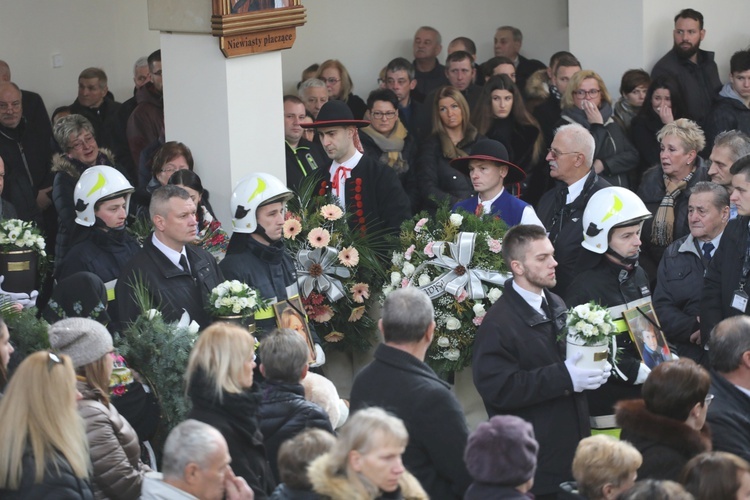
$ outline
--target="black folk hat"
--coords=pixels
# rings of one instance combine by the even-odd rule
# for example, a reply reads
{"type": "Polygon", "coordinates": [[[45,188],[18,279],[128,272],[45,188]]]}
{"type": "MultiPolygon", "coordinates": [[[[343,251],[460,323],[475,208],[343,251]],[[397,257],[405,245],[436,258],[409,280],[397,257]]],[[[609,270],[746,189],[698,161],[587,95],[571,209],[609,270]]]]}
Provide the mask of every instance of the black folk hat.
{"type": "Polygon", "coordinates": [[[506,176],[503,181],[505,185],[518,183],[524,180],[526,176],[525,172],[521,168],[510,162],[507,150],[503,144],[497,141],[489,139],[482,139],[477,141],[471,150],[471,155],[454,159],[450,163],[450,165],[464,174],[469,176],[469,162],[472,160],[484,160],[494,162],[499,166],[505,165],[509,168],[506,176]]]}
{"type": "Polygon", "coordinates": [[[360,120],[355,120],[352,112],[348,105],[344,102],[339,100],[330,100],[321,107],[316,120],[312,123],[299,124],[304,128],[315,128],[324,127],[347,126],[364,127],[370,124],[370,121],[360,120]]]}

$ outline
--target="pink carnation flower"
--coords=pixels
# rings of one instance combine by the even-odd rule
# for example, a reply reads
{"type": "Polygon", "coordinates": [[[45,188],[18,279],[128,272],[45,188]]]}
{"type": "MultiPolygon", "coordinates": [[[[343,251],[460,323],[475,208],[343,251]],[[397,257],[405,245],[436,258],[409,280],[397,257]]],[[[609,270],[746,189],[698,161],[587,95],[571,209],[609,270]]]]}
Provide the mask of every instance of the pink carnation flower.
{"type": "Polygon", "coordinates": [[[472,321],[474,325],[479,326],[482,324],[484,316],[479,316],[474,318],[473,317],[472,321]]]}
{"type": "Polygon", "coordinates": [[[467,291],[463,288],[461,288],[456,296],[456,298],[457,302],[461,303],[465,301],[468,297],[468,295],[467,291]]]}
{"type": "Polygon", "coordinates": [[[428,218],[422,218],[417,222],[415,226],[414,231],[418,233],[421,232],[422,229],[424,225],[428,222],[428,218]]]}
{"type": "Polygon", "coordinates": [[[502,245],[500,241],[496,239],[490,238],[488,236],[487,241],[489,248],[489,250],[494,253],[500,253],[502,250],[502,245]]]}
{"type": "Polygon", "coordinates": [[[412,255],[415,250],[415,245],[412,244],[405,252],[404,255],[405,260],[410,261],[412,255]]]}
{"type": "Polygon", "coordinates": [[[434,241],[430,241],[425,247],[423,251],[426,255],[431,258],[434,257],[434,253],[432,249],[434,244],[434,241]]]}
{"type": "Polygon", "coordinates": [[[401,288],[405,288],[408,287],[409,283],[409,279],[407,278],[403,278],[401,282],[401,288]]]}

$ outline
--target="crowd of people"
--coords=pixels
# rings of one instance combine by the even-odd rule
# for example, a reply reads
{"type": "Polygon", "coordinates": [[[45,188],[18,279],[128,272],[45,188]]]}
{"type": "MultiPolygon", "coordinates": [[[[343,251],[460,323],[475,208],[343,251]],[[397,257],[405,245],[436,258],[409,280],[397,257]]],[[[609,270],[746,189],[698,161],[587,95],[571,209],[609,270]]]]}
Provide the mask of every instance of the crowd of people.
{"type": "Polygon", "coordinates": [[[722,85],[713,54],[699,48],[706,33],[702,14],[687,8],[674,16],[673,47],[650,71],[626,69],[617,96],[610,93],[600,75],[568,52],[555,52],[547,65],[520,55],[524,35],[514,26],[501,26],[494,36],[494,57],[480,65],[471,38],[452,39],[441,65],[442,41],[438,30],[424,25],[414,33],[413,62],[398,56],[381,69],[378,89],[360,98],[345,65],[333,58],[305,69],[296,94],[283,96],[286,183],[267,173],[253,173],[236,184],[231,199],[231,236],[221,227],[197,171],[209,174],[209,165],[195,165],[189,146],[165,139],[161,54],[158,50],[134,63],[134,96],[120,104],[108,90],[106,73],[97,67],[81,71],[77,99],[48,116],[41,97],[12,83],[9,65],[0,60],[0,217],[34,222],[44,233],[54,264],[41,293],[0,292],[3,301],[18,307],[38,306],[49,323],[49,350],[30,354],[13,370],[7,369],[14,350],[10,331],[0,319],[0,494],[3,498],[408,499],[538,498],[636,499],[655,498],[737,499],[750,497],[750,320],[746,317],[750,285],[750,47],[731,54],[729,81],[722,85]],[[502,256],[512,277],[477,329],[472,362],[473,382],[490,419],[470,433],[463,410],[450,386],[424,362],[436,334],[435,312],[428,296],[418,288],[402,288],[384,298],[373,361],[355,376],[349,400],[344,402],[325,378],[325,345],[312,327],[310,346],[294,330],[278,329],[273,304],[297,296],[297,271],[283,239],[286,203],[303,187],[333,198],[348,215],[351,228],[386,242],[411,215],[442,208],[500,217],[510,228],[503,238],[502,256]],[[142,314],[143,296],[158,306],[165,321],[194,320],[202,330],[188,360],[184,391],[192,406],[185,420],[171,430],[156,458],[151,445],[159,418],[151,387],[131,380],[147,405],[126,404],[115,388],[129,370],[114,350],[112,336],[142,314]],[[565,355],[564,334],[568,308],[594,301],[607,308],[616,325],[618,352],[602,368],[586,368],[565,355]],[[268,305],[254,314],[258,332],[213,320],[206,307],[210,291],[227,278],[255,287],[268,305]],[[660,321],[631,336],[623,312],[649,306],[660,321]],[[139,240],[127,228],[137,224],[152,228],[139,240]]]}

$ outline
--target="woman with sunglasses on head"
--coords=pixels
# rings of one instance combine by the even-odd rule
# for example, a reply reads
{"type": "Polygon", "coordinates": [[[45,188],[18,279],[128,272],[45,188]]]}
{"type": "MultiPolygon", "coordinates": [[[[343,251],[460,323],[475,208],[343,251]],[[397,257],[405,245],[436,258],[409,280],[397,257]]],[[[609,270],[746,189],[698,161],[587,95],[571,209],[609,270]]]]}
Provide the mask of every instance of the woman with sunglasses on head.
{"type": "Polygon", "coordinates": [[[80,396],[76,387],[75,373],[69,357],[41,351],[30,355],[20,364],[0,403],[0,442],[4,444],[0,449],[0,498],[12,500],[19,499],[67,499],[94,500],[89,483],[89,470],[90,466],[87,441],[82,421],[76,409],[76,401],[80,396]]]}
{"type": "Polygon", "coordinates": [[[633,185],[633,181],[639,162],[637,151],[628,138],[625,131],[613,118],[612,101],[602,78],[592,70],[583,70],[574,74],[561,100],[562,116],[557,126],[568,123],[577,123],[585,127],[593,136],[596,142],[593,167],[596,173],[613,185],[629,188],[633,185]]]}
{"type": "Polygon", "coordinates": [[[140,497],[143,478],[151,469],[140,461],[141,448],[135,431],[110,402],[109,385],[114,363],[112,337],[104,326],[94,320],[85,318],[68,318],[53,324],[49,329],[49,344],[57,351],[70,357],[77,376],[77,387],[83,398],[78,403],[78,411],[84,421],[92,467],[91,481],[94,494],[96,499],[115,499],[134,500],[140,497]]]}

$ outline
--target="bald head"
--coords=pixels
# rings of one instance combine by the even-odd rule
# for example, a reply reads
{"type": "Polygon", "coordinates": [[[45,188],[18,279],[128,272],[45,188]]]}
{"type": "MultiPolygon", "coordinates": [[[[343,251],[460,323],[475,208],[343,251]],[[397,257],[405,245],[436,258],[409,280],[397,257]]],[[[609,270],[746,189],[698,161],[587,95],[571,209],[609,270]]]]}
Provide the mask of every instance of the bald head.
{"type": "Polygon", "coordinates": [[[0,125],[8,128],[15,129],[21,121],[22,115],[22,95],[20,90],[17,85],[11,82],[0,82],[0,125]]]}

